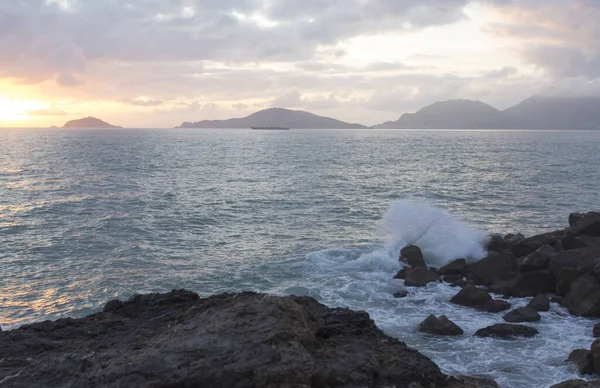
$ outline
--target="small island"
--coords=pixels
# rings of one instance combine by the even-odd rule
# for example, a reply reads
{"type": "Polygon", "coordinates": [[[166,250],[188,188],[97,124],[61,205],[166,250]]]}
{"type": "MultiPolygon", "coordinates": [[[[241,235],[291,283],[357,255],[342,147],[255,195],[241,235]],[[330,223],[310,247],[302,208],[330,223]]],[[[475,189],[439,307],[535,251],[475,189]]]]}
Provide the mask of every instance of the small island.
{"type": "Polygon", "coordinates": [[[87,129],[113,129],[124,128],[119,126],[115,126],[108,123],[97,118],[89,116],[91,117],[68,121],[62,128],[87,129]]]}

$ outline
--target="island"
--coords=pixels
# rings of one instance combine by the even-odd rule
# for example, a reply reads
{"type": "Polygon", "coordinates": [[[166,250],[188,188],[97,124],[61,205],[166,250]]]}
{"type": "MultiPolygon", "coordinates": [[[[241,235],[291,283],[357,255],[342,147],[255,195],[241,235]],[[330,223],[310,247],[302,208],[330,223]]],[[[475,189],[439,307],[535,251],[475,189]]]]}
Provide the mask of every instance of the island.
{"type": "Polygon", "coordinates": [[[112,125],[104,121],[94,117],[90,117],[74,120],[69,121],[61,128],[85,129],[115,129],[122,128],[124,127],[116,126],[112,125]]]}

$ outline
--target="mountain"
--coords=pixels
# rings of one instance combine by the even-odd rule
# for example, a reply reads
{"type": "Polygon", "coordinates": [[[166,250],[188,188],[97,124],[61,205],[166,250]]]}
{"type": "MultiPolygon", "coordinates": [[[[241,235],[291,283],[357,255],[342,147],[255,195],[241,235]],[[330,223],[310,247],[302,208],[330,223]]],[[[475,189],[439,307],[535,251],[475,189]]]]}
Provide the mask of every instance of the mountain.
{"type": "Polygon", "coordinates": [[[249,128],[255,126],[267,126],[284,125],[294,129],[362,129],[368,127],[358,124],[352,124],[326,117],[319,116],[308,112],[277,108],[272,108],[260,111],[243,118],[236,118],[225,120],[206,120],[198,122],[184,122],[179,128],[249,128]]]}
{"type": "Polygon", "coordinates": [[[394,122],[388,122],[374,127],[377,128],[412,129],[476,129],[480,128],[501,115],[500,111],[480,101],[462,100],[447,100],[449,101],[437,102],[423,108],[415,113],[407,113],[402,115],[400,119],[394,122]]]}
{"type": "Polygon", "coordinates": [[[74,120],[67,122],[62,128],[88,129],[102,129],[119,128],[123,128],[119,126],[115,126],[96,118],[92,117],[85,118],[74,120]]]}
{"type": "Polygon", "coordinates": [[[422,109],[415,113],[410,113],[402,115],[399,120],[387,122],[373,127],[375,128],[404,129],[600,129],[600,97],[583,97],[579,98],[544,96],[534,96],[502,112],[480,101],[460,100],[450,100],[442,102],[437,102],[422,109]]]}

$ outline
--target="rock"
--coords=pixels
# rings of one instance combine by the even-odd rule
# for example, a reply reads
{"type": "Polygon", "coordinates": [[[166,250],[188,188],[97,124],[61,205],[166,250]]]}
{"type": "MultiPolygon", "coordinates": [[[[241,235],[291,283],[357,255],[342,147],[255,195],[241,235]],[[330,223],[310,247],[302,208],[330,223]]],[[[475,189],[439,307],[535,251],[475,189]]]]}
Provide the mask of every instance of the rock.
{"type": "Polygon", "coordinates": [[[600,339],[597,339],[592,343],[590,351],[590,355],[593,366],[593,369],[596,374],[600,374],[600,339]]]}
{"type": "Polygon", "coordinates": [[[510,276],[518,271],[517,262],[512,254],[506,252],[499,255],[491,255],[479,261],[474,268],[469,274],[468,279],[473,281],[478,285],[489,285],[508,276],[510,276]]]}
{"type": "Polygon", "coordinates": [[[560,297],[564,297],[569,292],[571,284],[578,278],[584,274],[584,272],[580,270],[573,268],[562,268],[558,274],[555,289],[555,293],[560,297]]]}
{"type": "Polygon", "coordinates": [[[515,297],[525,297],[534,296],[541,293],[546,293],[554,291],[555,285],[555,280],[551,272],[546,270],[547,271],[540,271],[521,273],[510,279],[498,282],[489,287],[489,290],[494,293],[515,297]]]}
{"type": "Polygon", "coordinates": [[[404,298],[408,296],[410,294],[406,291],[404,289],[393,294],[394,298],[404,298]]]}
{"type": "Polygon", "coordinates": [[[600,263],[600,249],[592,248],[581,248],[573,250],[565,251],[556,253],[550,258],[548,267],[553,274],[557,277],[561,270],[565,268],[571,268],[579,270],[583,272],[590,272],[596,264],[600,263]]]}
{"type": "Polygon", "coordinates": [[[414,268],[420,267],[427,268],[421,249],[417,246],[413,245],[408,245],[401,249],[399,261],[406,263],[411,267],[414,268]]]}
{"type": "Polygon", "coordinates": [[[590,275],[586,274],[578,278],[571,284],[569,292],[561,302],[568,309],[571,314],[588,317],[600,317],[600,283],[597,279],[590,275]]]}
{"type": "Polygon", "coordinates": [[[403,280],[407,278],[408,273],[413,269],[409,267],[403,267],[394,277],[394,279],[401,279],[403,280]]]}
{"type": "Polygon", "coordinates": [[[367,313],[324,306],[312,298],[292,296],[284,297],[252,293],[226,294],[200,299],[197,294],[177,293],[138,295],[111,312],[94,314],[80,319],[66,319],[23,326],[0,335],[0,375],[7,387],[168,387],[324,387],[329,386],[362,387],[407,386],[444,387],[447,378],[433,362],[397,339],[388,336],[378,329],[367,313]]]}
{"type": "Polygon", "coordinates": [[[478,309],[484,311],[492,313],[496,313],[508,310],[511,306],[511,304],[503,300],[489,300],[479,307],[478,305],[478,309]]]}
{"type": "Polygon", "coordinates": [[[532,299],[526,307],[530,308],[535,311],[549,311],[550,309],[550,300],[543,294],[539,294],[533,299],[532,299]]]}
{"type": "MultiPolygon", "coordinates": [[[[591,236],[600,237],[600,212],[589,212],[585,214],[578,216],[576,220],[574,219],[574,224],[567,229],[567,236],[575,236],[586,235],[591,236]]],[[[570,221],[571,223],[571,216],[570,221]]]]}
{"type": "Polygon", "coordinates": [[[555,252],[553,248],[549,245],[544,245],[525,257],[517,260],[520,273],[521,272],[534,271],[546,269],[548,265],[550,258],[555,252]]]}
{"type": "Polygon", "coordinates": [[[562,248],[565,250],[573,250],[583,248],[593,248],[597,249],[600,248],[600,237],[596,237],[592,236],[582,235],[574,237],[575,236],[566,235],[561,241],[562,248]]]}
{"type": "Polygon", "coordinates": [[[465,306],[472,307],[480,306],[484,304],[488,301],[492,299],[490,295],[485,291],[480,289],[475,286],[469,284],[462,288],[455,296],[451,298],[450,302],[456,304],[465,306]]]}
{"type": "Polygon", "coordinates": [[[506,244],[504,239],[501,235],[497,234],[493,234],[489,236],[489,239],[486,246],[487,251],[491,251],[500,252],[504,250],[506,244]]]}
{"type": "Polygon", "coordinates": [[[473,283],[463,279],[461,279],[456,281],[451,284],[451,287],[457,287],[464,288],[466,285],[471,284],[469,285],[474,285],[473,283]]]}
{"type": "Polygon", "coordinates": [[[526,307],[522,307],[513,310],[503,316],[503,319],[508,322],[514,323],[527,322],[533,322],[541,320],[541,317],[538,312],[530,308],[526,307]]]}
{"type": "Polygon", "coordinates": [[[463,280],[463,276],[461,275],[445,275],[441,277],[444,282],[453,284],[458,281],[463,280]]]}
{"type": "Polygon", "coordinates": [[[510,324],[500,323],[478,330],[475,334],[476,336],[485,337],[509,338],[520,337],[532,337],[539,334],[538,330],[532,327],[521,325],[510,324]]]}
{"type": "Polygon", "coordinates": [[[587,381],[581,380],[577,379],[579,380],[570,380],[560,383],[551,386],[550,388],[600,388],[600,381],[587,381]]]}
{"type": "Polygon", "coordinates": [[[411,270],[408,274],[404,284],[406,286],[423,287],[432,282],[441,282],[441,277],[425,268],[421,267],[418,267],[411,270]]]}
{"type": "Polygon", "coordinates": [[[550,299],[550,301],[553,303],[559,303],[561,302],[563,298],[558,296],[555,296],[550,299]]]}
{"type": "Polygon", "coordinates": [[[525,240],[525,236],[523,234],[519,233],[517,234],[508,234],[504,236],[504,241],[509,244],[512,245],[518,244],[524,240],[525,240]]]}
{"type": "Polygon", "coordinates": [[[568,220],[569,224],[570,227],[574,227],[580,219],[581,220],[585,215],[585,213],[571,213],[569,216],[568,220]]]}
{"type": "Polygon", "coordinates": [[[439,335],[452,336],[462,335],[464,333],[462,329],[443,315],[438,318],[433,315],[429,315],[419,326],[419,331],[422,332],[439,335]]]}
{"type": "Polygon", "coordinates": [[[492,379],[488,378],[459,376],[457,377],[451,377],[447,380],[448,384],[445,388],[498,388],[498,384],[492,379]]]}
{"type": "Polygon", "coordinates": [[[552,247],[559,247],[561,239],[565,236],[565,232],[563,230],[559,230],[530,237],[525,239],[517,244],[511,246],[511,250],[514,255],[517,258],[529,255],[530,254],[545,245],[548,245],[552,247]]]}
{"type": "Polygon", "coordinates": [[[596,337],[600,337],[600,323],[598,323],[593,326],[593,336],[596,337]]]}
{"type": "Polygon", "coordinates": [[[590,351],[583,349],[578,349],[571,352],[568,358],[567,362],[574,365],[578,371],[580,375],[590,374],[594,373],[594,368],[590,351]]]}
{"type": "Polygon", "coordinates": [[[442,276],[447,275],[453,275],[462,276],[466,275],[467,268],[467,264],[465,259],[458,259],[442,267],[437,271],[438,275],[442,276]]]}
{"type": "Polygon", "coordinates": [[[438,274],[438,268],[434,267],[429,267],[429,270],[434,273],[437,274],[438,274]]]}

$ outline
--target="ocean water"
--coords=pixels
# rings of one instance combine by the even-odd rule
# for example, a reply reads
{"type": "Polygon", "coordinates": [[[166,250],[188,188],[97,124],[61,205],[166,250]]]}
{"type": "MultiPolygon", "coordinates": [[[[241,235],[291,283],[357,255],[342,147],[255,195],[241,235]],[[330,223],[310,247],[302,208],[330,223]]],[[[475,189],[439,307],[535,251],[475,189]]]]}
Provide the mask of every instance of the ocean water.
{"type": "MultiPolygon", "coordinates": [[[[573,368],[561,365],[572,349],[589,347],[594,320],[573,317],[556,305],[535,325],[541,333],[537,338],[515,341],[473,338],[475,330],[502,321],[501,314],[489,314],[449,304],[449,298],[459,290],[440,284],[412,290],[405,300],[391,297],[403,284],[391,278],[400,267],[397,258],[400,247],[409,240],[421,244],[431,264],[440,265],[453,258],[466,255],[474,261],[484,255],[480,244],[487,232],[532,234],[565,227],[569,212],[598,210],[600,202],[600,131],[421,131],[343,130],[264,132],[245,130],[0,130],[0,323],[5,330],[32,321],[82,315],[97,311],[110,298],[126,298],[137,292],[152,292],[184,287],[204,295],[243,290],[313,296],[325,304],[366,310],[383,330],[431,357],[446,373],[493,376],[502,387],[543,387],[578,376],[573,368]],[[460,338],[440,338],[417,333],[415,328],[429,313],[445,314],[466,331],[460,338]]],[[[529,299],[512,299],[514,306],[525,305],[529,299]]]]}

